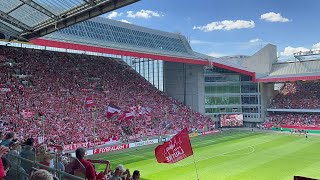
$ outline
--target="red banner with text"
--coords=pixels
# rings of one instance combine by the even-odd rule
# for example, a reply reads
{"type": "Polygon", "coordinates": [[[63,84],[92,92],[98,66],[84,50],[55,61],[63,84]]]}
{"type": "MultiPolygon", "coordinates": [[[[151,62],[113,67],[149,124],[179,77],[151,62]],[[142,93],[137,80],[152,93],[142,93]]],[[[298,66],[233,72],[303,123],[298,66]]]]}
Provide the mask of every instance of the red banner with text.
{"type": "Polygon", "coordinates": [[[155,150],[155,154],[156,158],[159,163],[174,163],[186,158],[194,153],[193,152],[192,147],[190,141],[187,128],[185,128],[180,132],[173,137],[170,141],[166,142],[164,142],[164,144],[157,146],[155,150]]]}

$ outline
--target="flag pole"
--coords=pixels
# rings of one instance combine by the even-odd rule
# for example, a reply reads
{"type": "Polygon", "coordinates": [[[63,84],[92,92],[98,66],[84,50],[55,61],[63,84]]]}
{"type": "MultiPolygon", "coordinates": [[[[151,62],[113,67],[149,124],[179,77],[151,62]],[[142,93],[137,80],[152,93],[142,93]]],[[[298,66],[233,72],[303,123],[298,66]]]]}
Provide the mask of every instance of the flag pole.
{"type": "Polygon", "coordinates": [[[199,177],[197,168],[194,156],[194,152],[192,155],[193,156],[193,160],[196,172],[197,178],[197,180],[200,180],[199,177]]]}

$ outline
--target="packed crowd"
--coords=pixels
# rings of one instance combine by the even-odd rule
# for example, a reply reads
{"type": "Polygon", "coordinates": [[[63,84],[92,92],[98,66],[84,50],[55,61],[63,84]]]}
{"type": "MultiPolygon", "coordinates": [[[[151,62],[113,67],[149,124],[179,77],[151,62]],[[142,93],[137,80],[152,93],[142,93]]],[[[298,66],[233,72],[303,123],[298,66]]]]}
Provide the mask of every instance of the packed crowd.
{"type": "Polygon", "coordinates": [[[177,101],[169,97],[164,93],[158,90],[126,64],[119,60],[111,58],[37,50],[6,47],[0,47],[0,95],[0,126],[4,132],[17,132],[20,139],[32,137],[36,138],[41,137],[43,131],[45,136],[45,143],[52,142],[60,144],[68,144],[97,141],[105,141],[111,138],[118,139],[137,134],[156,134],[173,133],[184,127],[201,131],[213,127],[214,123],[211,119],[187,108],[177,101]],[[107,119],[106,112],[108,103],[115,104],[125,111],[129,111],[133,106],[140,106],[150,109],[150,117],[139,116],[129,121],[119,121],[117,115],[107,119]],[[89,108],[85,106],[86,98],[92,98],[95,105],[89,108]]]}
{"type": "Polygon", "coordinates": [[[286,83],[282,89],[281,88],[280,92],[274,99],[271,106],[272,108],[293,109],[319,109],[320,107],[320,82],[294,82],[290,83],[286,83]]]}
{"type": "Polygon", "coordinates": [[[273,114],[269,115],[268,119],[264,124],[264,126],[269,126],[271,122],[272,126],[276,127],[280,125],[290,125],[299,126],[306,127],[304,126],[315,127],[320,127],[320,116],[319,114],[307,113],[283,113],[279,114],[273,114]]]}
{"type": "MultiPolygon", "coordinates": [[[[281,89],[278,95],[276,96],[271,104],[271,108],[286,109],[320,109],[320,82],[313,81],[311,82],[294,82],[286,83],[281,89]]],[[[292,112],[290,113],[274,113],[269,115],[263,125],[264,128],[278,127],[282,125],[289,125],[305,127],[307,126],[312,127],[320,127],[320,114],[314,113],[296,113],[292,112]]]]}
{"type": "Polygon", "coordinates": [[[72,158],[67,154],[63,154],[62,148],[61,150],[54,152],[50,152],[46,145],[35,146],[33,138],[28,138],[25,142],[21,143],[14,132],[10,132],[0,139],[0,180],[4,179],[5,180],[55,180],[69,180],[73,179],[70,175],[81,177],[90,180],[117,180],[121,179],[126,180],[140,180],[140,170],[135,170],[131,176],[129,169],[125,169],[123,165],[117,165],[114,171],[110,171],[110,162],[102,160],[91,160],[85,158],[86,150],[80,146],[75,152],[76,157],[72,158]],[[102,172],[97,172],[93,163],[105,163],[107,168],[102,172]]]}

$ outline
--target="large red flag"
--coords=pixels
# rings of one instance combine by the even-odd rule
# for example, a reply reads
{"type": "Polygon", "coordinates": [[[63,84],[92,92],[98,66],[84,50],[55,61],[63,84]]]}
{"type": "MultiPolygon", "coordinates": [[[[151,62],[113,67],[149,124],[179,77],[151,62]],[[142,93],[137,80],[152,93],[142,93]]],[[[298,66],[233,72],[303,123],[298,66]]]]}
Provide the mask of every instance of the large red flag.
{"type": "Polygon", "coordinates": [[[190,141],[187,128],[185,128],[180,132],[173,137],[170,141],[164,143],[164,144],[157,146],[155,150],[155,154],[156,158],[159,163],[174,163],[186,158],[194,153],[193,152],[192,147],[190,141]]]}

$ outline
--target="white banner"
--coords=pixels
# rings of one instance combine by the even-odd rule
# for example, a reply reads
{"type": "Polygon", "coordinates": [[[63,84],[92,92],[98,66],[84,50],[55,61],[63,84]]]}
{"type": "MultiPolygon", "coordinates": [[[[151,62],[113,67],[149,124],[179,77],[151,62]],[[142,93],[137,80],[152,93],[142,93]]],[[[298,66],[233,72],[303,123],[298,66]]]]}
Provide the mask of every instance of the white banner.
{"type": "Polygon", "coordinates": [[[150,140],[143,141],[132,143],[129,144],[129,148],[137,147],[142,146],[154,144],[158,143],[160,141],[157,139],[154,139],[150,140]]]}

